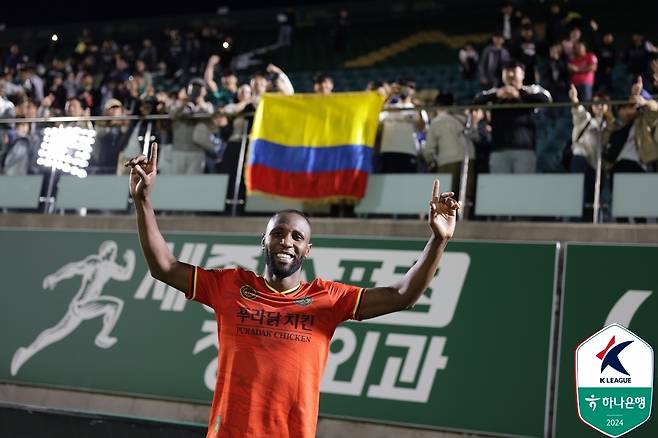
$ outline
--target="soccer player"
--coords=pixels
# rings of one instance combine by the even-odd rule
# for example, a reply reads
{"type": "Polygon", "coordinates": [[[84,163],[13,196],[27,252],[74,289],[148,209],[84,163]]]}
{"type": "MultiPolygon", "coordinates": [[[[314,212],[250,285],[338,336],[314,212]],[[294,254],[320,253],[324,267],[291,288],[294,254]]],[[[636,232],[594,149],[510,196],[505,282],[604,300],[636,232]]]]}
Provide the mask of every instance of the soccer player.
{"type": "Polygon", "coordinates": [[[429,204],[429,224],[432,234],[418,260],[398,283],[385,287],[362,288],[320,279],[301,283],[301,264],[311,251],[311,227],[307,218],[300,212],[289,210],[277,213],[270,218],[261,242],[266,260],[266,271],[263,277],[242,269],[208,270],[177,261],[167,246],[159,230],[151,201],[151,195],[156,179],[157,147],[154,143],[151,158],[141,155],[125,163],[130,169],[130,190],[136,209],[140,243],[152,276],[185,293],[188,298],[212,307],[216,314],[219,342],[217,381],[212,404],[207,437],[252,438],[260,437],[301,438],[315,437],[318,412],[320,384],[331,338],[337,325],[348,319],[366,319],[409,308],[420,298],[434,276],[447,243],[454,233],[456,214],[460,206],[451,192],[440,193],[438,179],[434,183],[429,204]]]}

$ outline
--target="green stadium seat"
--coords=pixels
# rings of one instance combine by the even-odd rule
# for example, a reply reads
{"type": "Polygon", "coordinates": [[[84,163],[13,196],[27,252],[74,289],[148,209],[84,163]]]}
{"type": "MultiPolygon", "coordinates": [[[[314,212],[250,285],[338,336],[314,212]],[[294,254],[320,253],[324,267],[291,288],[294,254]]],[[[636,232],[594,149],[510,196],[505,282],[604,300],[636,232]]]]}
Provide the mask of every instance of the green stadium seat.
{"type": "Polygon", "coordinates": [[[658,192],[655,187],[658,187],[658,174],[653,174],[623,173],[614,174],[613,181],[612,206],[612,217],[658,217],[658,192]]]}
{"type": "Polygon", "coordinates": [[[80,208],[107,210],[124,210],[128,207],[129,187],[129,180],[127,176],[105,175],[91,175],[85,178],[79,178],[75,176],[67,175],[62,175],[59,181],[55,205],[57,209],[82,209],[80,208]]]}
{"type": "Polygon", "coordinates": [[[38,209],[39,203],[39,198],[43,179],[43,175],[36,175],[14,176],[0,175],[0,208],[38,209]]]}
{"type": "Polygon", "coordinates": [[[330,211],[330,205],[327,203],[317,203],[307,202],[300,200],[288,199],[256,194],[246,195],[245,212],[250,213],[271,214],[281,210],[290,209],[294,209],[302,211],[306,213],[313,213],[328,214],[330,211]]]}
{"type": "Polygon", "coordinates": [[[476,197],[475,214],[480,215],[533,216],[555,217],[562,216],[581,216],[583,204],[583,174],[482,174],[478,177],[476,197]]]}
{"type": "Polygon", "coordinates": [[[226,197],[229,176],[225,174],[210,174],[206,175],[158,175],[157,190],[154,190],[152,197],[153,206],[157,210],[192,211],[221,212],[225,211],[226,203],[226,197]]]}
{"type": "Polygon", "coordinates": [[[453,185],[451,175],[445,174],[374,174],[369,177],[366,194],[359,204],[355,207],[355,213],[360,214],[421,214],[427,211],[432,186],[434,179],[439,178],[444,192],[453,185]]]}

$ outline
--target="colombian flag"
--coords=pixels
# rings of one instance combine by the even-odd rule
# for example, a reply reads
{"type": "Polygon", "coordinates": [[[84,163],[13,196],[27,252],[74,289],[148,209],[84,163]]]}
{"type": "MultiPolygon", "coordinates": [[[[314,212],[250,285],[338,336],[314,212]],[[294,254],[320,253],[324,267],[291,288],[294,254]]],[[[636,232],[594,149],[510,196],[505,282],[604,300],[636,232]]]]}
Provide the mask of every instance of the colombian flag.
{"type": "Polygon", "coordinates": [[[314,201],[346,200],[355,201],[364,197],[368,176],[372,169],[373,149],[378,123],[378,116],[385,98],[373,92],[324,94],[300,94],[288,96],[267,93],[262,97],[254,118],[245,179],[248,193],[256,193],[314,201]]]}

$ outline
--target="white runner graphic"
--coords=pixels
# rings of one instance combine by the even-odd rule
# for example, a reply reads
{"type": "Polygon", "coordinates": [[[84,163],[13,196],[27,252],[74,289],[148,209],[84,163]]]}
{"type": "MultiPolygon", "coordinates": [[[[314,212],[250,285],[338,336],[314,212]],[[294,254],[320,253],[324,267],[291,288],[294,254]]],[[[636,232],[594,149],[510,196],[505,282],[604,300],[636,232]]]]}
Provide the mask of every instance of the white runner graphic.
{"type": "Polygon", "coordinates": [[[78,276],[82,276],[80,287],[72,300],[64,317],[54,326],[46,329],[27,347],[21,347],[15,352],[11,364],[11,376],[16,375],[21,367],[34,355],[48,346],[63,339],[73,332],[83,321],[89,320],[102,316],[103,325],[95,340],[95,344],[101,348],[110,348],[117,342],[117,338],[110,335],[121,313],[124,304],[123,300],[113,296],[102,295],[104,286],[109,280],[126,281],[132,277],[135,264],[135,252],[130,249],[126,250],[123,255],[125,267],[116,263],[118,244],[114,241],[108,240],[100,244],[98,254],[90,255],[80,261],[68,263],[54,273],[46,276],[43,281],[43,289],[54,289],[59,281],[78,276]]]}

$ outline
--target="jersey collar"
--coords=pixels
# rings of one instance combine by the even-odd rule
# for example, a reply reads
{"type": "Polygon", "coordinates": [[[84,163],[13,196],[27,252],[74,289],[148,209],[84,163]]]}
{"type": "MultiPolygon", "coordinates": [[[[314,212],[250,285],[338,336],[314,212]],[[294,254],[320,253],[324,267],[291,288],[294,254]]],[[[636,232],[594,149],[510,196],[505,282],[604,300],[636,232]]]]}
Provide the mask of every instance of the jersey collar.
{"type": "Polygon", "coordinates": [[[269,284],[265,278],[263,278],[265,284],[268,289],[278,294],[286,295],[294,292],[299,289],[300,285],[301,287],[301,282],[296,285],[295,287],[282,291],[280,291],[275,288],[269,284]]]}

